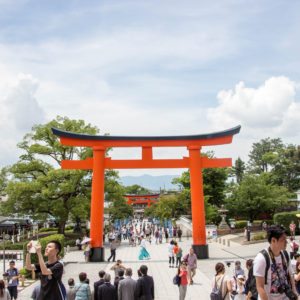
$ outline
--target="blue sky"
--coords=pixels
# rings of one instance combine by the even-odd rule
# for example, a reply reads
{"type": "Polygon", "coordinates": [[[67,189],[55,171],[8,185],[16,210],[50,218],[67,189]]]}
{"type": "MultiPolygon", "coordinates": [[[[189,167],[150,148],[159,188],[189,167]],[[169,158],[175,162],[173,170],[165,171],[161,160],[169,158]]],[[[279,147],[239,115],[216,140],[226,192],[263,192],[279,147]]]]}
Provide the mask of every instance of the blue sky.
{"type": "MultiPolygon", "coordinates": [[[[98,126],[102,133],[107,132],[113,135],[160,135],[206,133],[242,125],[242,132],[234,138],[233,144],[213,149],[219,157],[246,158],[252,143],[269,136],[282,138],[284,142],[299,143],[299,130],[300,106],[299,102],[300,64],[300,20],[298,16],[300,5],[299,1],[202,1],[52,1],[0,0],[0,126],[2,139],[7,141],[0,146],[0,167],[15,162],[19,154],[16,145],[34,124],[46,122],[58,115],[84,120],[98,126]]],[[[156,149],[157,156],[172,157],[184,155],[185,149],[156,149]]],[[[113,157],[126,157],[138,153],[124,149],[112,151],[113,157]]],[[[181,172],[173,170],[158,170],[160,174],[181,172]]],[[[140,170],[134,174],[152,172],[140,170]]]]}

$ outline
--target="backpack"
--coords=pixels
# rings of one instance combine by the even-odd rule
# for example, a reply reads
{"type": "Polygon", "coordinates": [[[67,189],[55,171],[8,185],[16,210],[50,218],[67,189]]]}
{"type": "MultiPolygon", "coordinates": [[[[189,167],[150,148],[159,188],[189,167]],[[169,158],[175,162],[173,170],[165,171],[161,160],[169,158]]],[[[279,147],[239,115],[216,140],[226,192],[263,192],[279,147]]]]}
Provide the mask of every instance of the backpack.
{"type": "Polygon", "coordinates": [[[223,300],[225,297],[227,293],[227,291],[224,297],[222,297],[222,288],[224,277],[223,275],[220,286],[220,288],[217,287],[216,277],[215,280],[215,284],[210,294],[210,299],[213,300],[223,300]]]}
{"type": "Polygon", "coordinates": [[[181,282],[181,278],[178,274],[176,275],[175,275],[173,279],[173,283],[174,285],[178,285],[179,286],[181,282]]]}

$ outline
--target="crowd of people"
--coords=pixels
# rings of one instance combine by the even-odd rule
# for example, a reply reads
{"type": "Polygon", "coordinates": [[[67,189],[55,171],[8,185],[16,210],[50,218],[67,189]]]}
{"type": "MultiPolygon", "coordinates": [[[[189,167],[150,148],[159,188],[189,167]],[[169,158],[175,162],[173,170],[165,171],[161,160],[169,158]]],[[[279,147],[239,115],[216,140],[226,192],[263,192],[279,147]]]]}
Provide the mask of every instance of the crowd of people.
{"type": "Polygon", "coordinates": [[[265,249],[261,250],[254,259],[248,259],[245,264],[246,272],[242,267],[240,261],[236,261],[233,274],[226,275],[225,265],[221,262],[217,263],[215,266],[216,273],[212,281],[212,286],[211,299],[221,299],[228,300],[232,299],[241,300],[260,299],[264,300],[271,299],[278,299],[283,300],[288,299],[297,300],[300,293],[300,254],[297,253],[299,246],[295,242],[295,233],[291,234],[290,241],[290,254],[286,250],[288,242],[288,232],[282,226],[274,225],[267,228],[267,239],[270,245],[265,249]]]}
{"type": "MultiPolygon", "coordinates": [[[[99,270],[99,280],[91,283],[86,272],[80,272],[77,278],[69,278],[67,287],[62,283],[63,269],[63,263],[60,259],[61,244],[55,240],[49,242],[46,246],[44,255],[48,258],[46,262],[41,252],[42,248],[39,244],[28,243],[25,266],[27,270],[35,270],[40,279],[40,284],[35,287],[31,299],[40,300],[115,300],[125,300],[154,299],[154,282],[153,277],[148,275],[148,265],[142,264],[135,275],[131,266],[125,266],[120,259],[116,259],[116,250],[111,248],[112,253],[108,260],[113,262],[109,270],[99,270]],[[35,252],[39,263],[31,264],[31,256],[35,252]],[[114,275],[112,279],[111,271],[114,275]]],[[[267,239],[270,245],[258,253],[255,258],[246,260],[244,267],[239,260],[234,262],[234,269],[231,274],[227,274],[225,264],[219,261],[215,266],[215,275],[212,281],[210,299],[236,300],[271,299],[288,299],[297,300],[300,293],[300,256],[298,252],[299,246],[295,239],[295,232],[289,238],[290,254],[286,249],[288,245],[288,233],[282,226],[274,225],[267,228],[267,239]]],[[[197,257],[192,247],[187,254],[183,253],[178,236],[173,234],[172,238],[168,238],[167,248],[169,268],[177,268],[172,282],[178,286],[179,299],[184,300],[187,294],[188,286],[193,285],[197,267],[197,257]]],[[[9,267],[3,275],[5,280],[0,280],[0,299],[17,299],[18,295],[17,287],[20,276],[14,261],[10,261],[9,267]]],[[[150,259],[150,255],[146,248],[152,233],[151,226],[149,235],[146,230],[148,225],[146,225],[144,235],[141,234],[139,260],[150,259]]],[[[118,241],[113,230],[108,236],[112,245],[118,241]]],[[[122,238],[126,240],[125,232],[122,238]]],[[[227,262],[228,267],[231,262],[227,262]]]]}

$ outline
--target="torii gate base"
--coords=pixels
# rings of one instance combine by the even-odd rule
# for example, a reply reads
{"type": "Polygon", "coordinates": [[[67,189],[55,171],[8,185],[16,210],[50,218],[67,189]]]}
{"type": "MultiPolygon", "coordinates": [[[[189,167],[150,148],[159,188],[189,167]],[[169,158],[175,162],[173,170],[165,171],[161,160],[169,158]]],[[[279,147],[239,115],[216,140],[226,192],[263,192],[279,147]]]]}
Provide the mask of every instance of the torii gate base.
{"type": "Polygon", "coordinates": [[[202,169],[216,167],[228,167],[232,164],[231,159],[227,158],[223,159],[209,158],[205,156],[201,156],[201,150],[202,146],[208,146],[231,143],[233,135],[240,131],[240,126],[225,131],[208,134],[184,136],[150,137],[139,137],[99,136],[94,136],[67,132],[52,128],[53,133],[60,137],[61,144],[69,146],[91,147],[93,150],[93,158],[77,161],[62,161],[61,166],[64,169],[76,169],[93,170],[90,221],[91,252],[90,261],[95,262],[100,262],[104,261],[103,233],[104,199],[104,173],[106,169],[129,169],[170,168],[188,168],[190,172],[191,198],[191,203],[193,234],[193,248],[196,254],[199,259],[204,259],[209,257],[206,241],[205,216],[205,211],[203,189],[202,169]],[[138,160],[113,160],[109,157],[105,156],[106,150],[115,147],[142,147],[142,159],[138,160]],[[187,147],[190,156],[180,159],[153,159],[152,151],[153,147],[187,147]]]}

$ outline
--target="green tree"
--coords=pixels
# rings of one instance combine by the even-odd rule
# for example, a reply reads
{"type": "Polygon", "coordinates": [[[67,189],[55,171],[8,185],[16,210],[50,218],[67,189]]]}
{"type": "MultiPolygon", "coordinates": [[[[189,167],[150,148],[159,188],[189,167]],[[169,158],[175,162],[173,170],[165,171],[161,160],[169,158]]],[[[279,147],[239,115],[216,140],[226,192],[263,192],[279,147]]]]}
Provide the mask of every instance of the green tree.
{"type": "Polygon", "coordinates": [[[9,198],[4,208],[8,212],[28,213],[39,218],[48,214],[56,218],[59,224],[59,233],[64,233],[65,225],[70,216],[76,219],[87,219],[89,215],[90,207],[91,172],[79,170],[62,170],[60,166],[61,160],[84,159],[92,156],[91,148],[69,147],[61,145],[58,138],[52,134],[51,128],[53,127],[78,133],[93,134],[97,134],[99,129],[89,124],[85,124],[84,120],[72,120],[68,118],[58,117],[47,124],[34,126],[31,132],[26,135],[23,140],[18,146],[23,152],[19,161],[10,168],[12,178],[7,187],[7,191],[9,198]]]}
{"type": "Polygon", "coordinates": [[[253,144],[249,157],[250,157],[249,164],[249,171],[253,174],[267,173],[269,182],[270,184],[281,185],[286,187],[289,191],[294,192],[300,188],[300,147],[295,145],[284,145],[280,139],[272,139],[268,138],[253,144]]]}
{"type": "Polygon", "coordinates": [[[259,174],[263,172],[267,172],[271,170],[278,153],[284,150],[284,145],[280,138],[273,139],[265,138],[259,142],[252,145],[252,149],[249,155],[249,169],[252,173],[259,174]]]}
{"type": "Polygon", "coordinates": [[[245,164],[239,156],[237,160],[235,160],[234,166],[233,166],[231,171],[233,175],[236,179],[236,181],[239,185],[240,184],[242,180],[246,169],[246,165],[245,164]]]}
{"type": "Polygon", "coordinates": [[[143,195],[150,194],[150,190],[139,185],[135,184],[130,186],[126,186],[124,187],[124,191],[126,194],[139,195],[143,195]]]}
{"type": "Polygon", "coordinates": [[[300,146],[292,145],[287,145],[283,150],[277,153],[273,161],[273,167],[270,178],[271,182],[278,185],[286,187],[289,191],[294,192],[300,189],[300,146]]]}
{"type": "Polygon", "coordinates": [[[244,217],[252,221],[256,218],[263,212],[274,214],[273,213],[279,210],[286,205],[289,197],[289,194],[286,188],[274,185],[268,184],[265,174],[260,175],[246,175],[240,185],[235,184],[231,186],[231,194],[226,200],[226,208],[230,210],[231,214],[236,215],[234,216],[244,217]]]}
{"type": "Polygon", "coordinates": [[[0,196],[4,196],[5,195],[5,191],[7,184],[8,181],[7,176],[7,170],[6,168],[2,168],[1,170],[0,168],[0,196]]]}
{"type": "Polygon", "coordinates": [[[112,201],[108,211],[110,217],[110,221],[113,222],[116,220],[120,220],[128,218],[133,216],[133,208],[129,205],[126,202],[125,198],[122,197],[118,197],[113,200],[112,201]]]}
{"type": "MultiPolygon", "coordinates": [[[[181,215],[185,214],[186,209],[185,204],[176,194],[173,194],[169,195],[165,195],[160,197],[159,201],[152,209],[153,216],[160,219],[161,220],[170,219],[175,220],[179,219],[181,215]]],[[[151,209],[147,209],[149,210],[147,212],[148,216],[151,211],[151,209]]]]}

